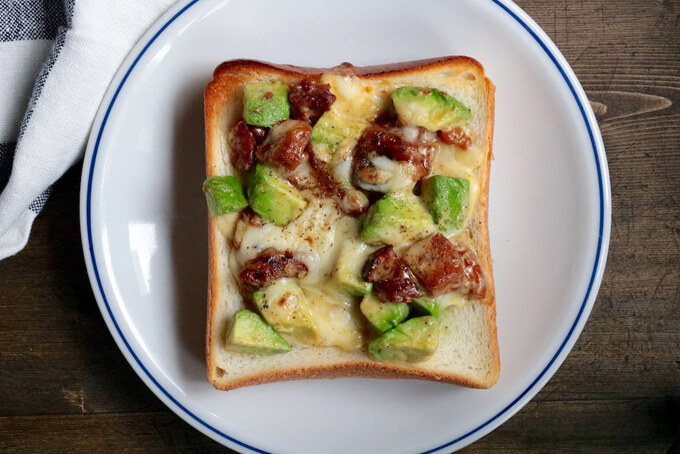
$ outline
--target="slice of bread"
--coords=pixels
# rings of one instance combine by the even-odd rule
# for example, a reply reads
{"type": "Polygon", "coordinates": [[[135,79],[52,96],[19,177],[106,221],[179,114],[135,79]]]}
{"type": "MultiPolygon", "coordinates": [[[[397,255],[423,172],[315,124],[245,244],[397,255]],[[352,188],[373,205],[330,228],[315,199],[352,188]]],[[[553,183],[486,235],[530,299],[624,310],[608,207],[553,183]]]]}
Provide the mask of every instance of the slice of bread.
{"type": "Polygon", "coordinates": [[[297,83],[306,75],[334,73],[346,75],[351,74],[368,83],[384,81],[393,87],[414,86],[437,88],[462,101],[473,113],[468,125],[482,156],[474,169],[478,184],[477,191],[472,193],[477,202],[469,224],[470,244],[477,256],[487,281],[487,290],[483,301],[471,299],[461,306],[442,311],[440,342],[436,353],[425,361],[413,363],[375,361],[366,351],[345,351],[335,347],[295,347],[288,353],[269,356],[263,356],[234,353],[225,348],[225,335],[234,313],[245,306],[236,280],[230,268],[230,246],[237,217],[235,213],[209,218],[209,286],[207,332],[207,370],[209,379],[216,388],[226,390],[249,385],[295,379],[345,377],[414,378],[442,381],[477,388],[488,388],[498,380],[500,367],[495,318],[495,295],[487,224],[489,173],[492,150],[494,103],[494,85],[486,78],[482,65],[470,57],[453,56],[384,66],[356,67],[346,64],[331,69],[322,69],[277,65],[255,61],[237,60],[223,63],[215,69],[213,79],[205,89],[206,156],[208,176],[235,174],[229,156],[229,131],[243,115],[243,85],[252,82],[279,82],[289,84],[297,83]]]}

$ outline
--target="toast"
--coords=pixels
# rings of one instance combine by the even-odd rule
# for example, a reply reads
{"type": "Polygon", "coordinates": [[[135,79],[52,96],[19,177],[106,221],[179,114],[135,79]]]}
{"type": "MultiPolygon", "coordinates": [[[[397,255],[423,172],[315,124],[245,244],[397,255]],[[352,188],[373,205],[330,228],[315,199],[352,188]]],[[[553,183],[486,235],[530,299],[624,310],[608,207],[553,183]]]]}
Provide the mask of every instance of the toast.
{"type": "Polygon", "coordinates": [[[227,61],[218,66],[205,90],[206,166],[208,180],[204,186],[211,211],[209,218],[209,278],[207,324],[207,371],[210,382],[220,390],[283,380],[344,377],[411,378],[441,381],[476,388],[488,388],[498,381],[500,367],[495,318],[495,295],[487,220],[495,87],[487,78],[480,63],[469,57],[454,56],[382,66],[356,67],[346,63],[330,69],[305,68],[244,60],[227,61]],[[415,200],[411,212],[395,226],[384,227],[385,219],[398,219],[402,212],[382,211],[415,200]],[[297,312],[284,319],[272,310],[274,294],[297,312]],[[268,195],[272,178],[286,185],[275,190],[296,193],[281,202],[268,195]],[[269,338],[263,350],[249,332],[240,330],[249,323],[269,338]],[[208,182],[224,176],[234,176],[232,188],[212,189],[208,182]],[[420,344],[403,346],[416,337],[420,344]],[[226,190],[233,199],[220,199],[226,190]],[[374,323],[375,310],[379,311],[381,319],[374,323]],[[295,117],[295,122],[276,120],[295,117]],[[404,180],[409,182],[402,198],[404,180]],[[386,319],[387,304],[392,312],[386,319]]]}

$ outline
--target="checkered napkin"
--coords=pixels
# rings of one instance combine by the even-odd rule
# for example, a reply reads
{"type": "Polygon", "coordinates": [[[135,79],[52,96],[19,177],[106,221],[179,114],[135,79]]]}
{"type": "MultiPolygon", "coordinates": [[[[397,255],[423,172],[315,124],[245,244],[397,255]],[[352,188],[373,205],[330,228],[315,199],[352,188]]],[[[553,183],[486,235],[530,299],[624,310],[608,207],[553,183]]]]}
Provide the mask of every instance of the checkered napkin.
{"type": "Polygon", "coordinates": [[[15,254],[26,245],[33,221],[49,197],[51,185],[82,156],[94,116],[112,76],[140,36],[175,0],[0,0],[0,259],[15,254]]]}

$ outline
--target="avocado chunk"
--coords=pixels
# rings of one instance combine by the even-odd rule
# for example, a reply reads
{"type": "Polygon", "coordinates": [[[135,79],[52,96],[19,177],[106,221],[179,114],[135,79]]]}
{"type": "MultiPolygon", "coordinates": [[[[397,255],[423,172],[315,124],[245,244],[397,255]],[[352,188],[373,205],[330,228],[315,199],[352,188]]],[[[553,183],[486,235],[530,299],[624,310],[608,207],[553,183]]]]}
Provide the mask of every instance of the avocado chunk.
{"type": "Polygon", "coordinates": [[[466,216],[466,209],[469,203],[470,183],[465,179],[436,175],[426,179],[422,182],[421,193],[422,198],[431,214],[440,231],[449,234],[458,230],[463,226],[466,216]]]}
{"type": "Polygon", "coordinates": [[[322,115],[312,129],[312,134],[310,140],[315,156],[325,162],[329,162],[333,154],[343,141],[351,141],[359,138],[363,129],[367,126],[367,122],[360,120],[347,118],[340,116],[331,110],[322,115]]]}
{"type": "Polygon", "coordinates": [[[207,178],[203,184],[203,190],[205,194],[210,215],[216,216],[243,209],[248,205],[241,185],[238,179],[232,176],[217,176],[207,178]]]}
{"type": "Polygon", "coordinates": [[[288,98],[289,87],[285,84],[273,83],[251,83],[244,86],[244,109],[243,116],[246,123],[256,126],[265,127],[269,127],[280,121],[290,117],[290,106],[288,98]]]}
{"type": "Polygon", "coordinates": [[[361,296],[370,293],[373,284],[363,280],[361,274],[363,265],[371,251],[367,244],[357,240],[349,239],[342,244],[335,271],[334,279],[337,289],[342,293],[352,296],[361,296]]]}
{"type": "Polygon", "coordinates": [[[426,359],[436,351],[439,341],[439,324],[433,316],[424,316],[411,319],[386,332],[369,344],[369,351],[378,361],[397,361],[416,362],[426,359]]]}
{"type": "Polygon", "coordinates": [[[433,316],[438,319],[440,312],[440,305],[437,299],[425,297],[415,298],[412,301],[412,306],[414,311],[423,315],[429,315],[433,316]]]}
{"type": "Polygon", "coordinates": [[[304,343],[311,344],[318,343],[320,339],[318,327],[312,316],[308,301],[303,291],[297,284],[294,279],[283,278],[276,281],[271,285],[257,291],[253,295],[253,299],[258,309],[267,322],[281,333],[289,335],[304,343]]]}
{"type": "Polygon", "coordinates": [[[362,300],[360,306],[360,310],[373,326],[381,332],[386,332],[393,328],[406,319],[409,313],[409,306],[405,303],[400,303],[384,302],[380,300],[372,294],[367,294],[362,300]]]}
{"type": "Polygon", "coordinates": [[[422,238],[433,232],[435,228],[430,215],[423,207],[416,197],[408,194],[387,194],[372,205],[367,212],[360,235],[362,240],[369,244],[397,244],[422,238]]]}
{"type": "Polygon", "coordinates": [[[303,198],[298,190],[285,180],[277,175],[274,169],[259,162],[256,167],[248,189],[249,202],[252,209],[262,217],[278,226],[284,226],[299,216],[307,206],[307,201],[303,198]]]}
{"type": "Polygon", "coordinates": [[[440,130],[463,124],[471,119],[471,111],[466,106],[456,99],[445,93],[433,88],[411,87],[402,87],[395,90],[391,95],[398,117],[403,123],[421,126],[432,131],[440,130]]]}
{"type": "Polygon", "coordinates": [[[247,309],[241,309],[235,313],[226,338],[227,349],[240,353],[257,354],[271,354],[287,352],[291,350],[291,346],[275,329],[270,326],[257,314],[247,309]]]}

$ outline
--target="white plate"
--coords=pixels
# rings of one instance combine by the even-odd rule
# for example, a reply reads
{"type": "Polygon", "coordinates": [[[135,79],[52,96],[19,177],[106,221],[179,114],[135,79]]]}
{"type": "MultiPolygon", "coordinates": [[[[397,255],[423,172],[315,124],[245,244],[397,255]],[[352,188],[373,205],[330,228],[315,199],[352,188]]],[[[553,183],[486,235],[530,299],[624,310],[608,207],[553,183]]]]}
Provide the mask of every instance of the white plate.
{"type": "Polygon", "coordinates": [[[84,165],[81,198],[82,235],[89,274],[100,308],[115,340],[134,369],[157,396],[187,422],[217,441],[242,452],[349,453],[452,451],[466,445],[494,429],[525,405],[555,372],[573,346],[591,310],[603,272],[610,231],[610,195],[608,171],[599,131],[583,90],[564,59],[538,25],[508,0],[476,0],[403,2],[351,0],[294,2],[186,0],[179,3],[151,28],[123,64],[102,103],[91,134],[84,165]],[[346,60],[361,66],[456,54],[473,56],[482,62],[497,87],[494,155],[491,175],[490,216],[491,243],[497,287],[498,330],[502,368],[500,380],[491,390],[472,390],[435,382],[353,379],[286,382],[219,393],[207,382],[204,363],[204,336],[207,269],[206,209],[201,187],[204,174],[202,91],[216,65],[224,60],[241,57],[308,66],[331,66],[346,60]]]}

